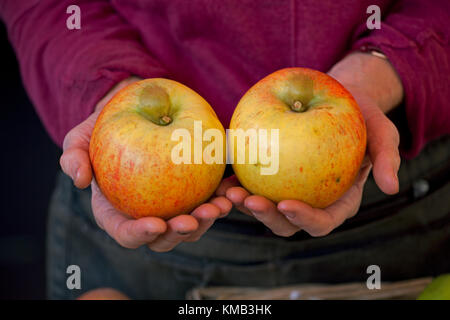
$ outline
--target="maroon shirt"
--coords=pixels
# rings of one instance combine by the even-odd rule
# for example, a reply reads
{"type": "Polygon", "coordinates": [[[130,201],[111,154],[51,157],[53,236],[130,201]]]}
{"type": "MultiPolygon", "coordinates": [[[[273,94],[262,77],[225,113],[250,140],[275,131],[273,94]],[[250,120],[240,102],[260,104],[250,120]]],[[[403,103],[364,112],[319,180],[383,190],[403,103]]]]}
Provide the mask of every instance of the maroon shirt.
{"type": "Polygon", "coordinates": [[[404,106],[412,139],[402,151],[403,156],[414,157],[428,141],[450,132],[450,56],[449,41],[450,1],[336,0],[271,1],[229,0],[218,1],[210,0],[95,0],[84,1],[62,0],[1,0],[0,13],[7,26],[10,39],[17,53],[25,86],[40,116],[52,138],[60,145],[66,133],[90,114],[96,104],[114,84],[131,75],[143,77],[166,77],[182,82],[199,93],[212,105],[222,122],[227,127],[236,104],[248,88],[263,77],[281,68],[299,66],[312,68],[326,72],[349,51],[364,46],[375,47],[385,53],[401,77],[405,93],[404,106]],[[366,27],[367,7],[373,4],[379,5],[383,16],[382,29],[369,32],[366,27]],[[66,7],[76,3],[81,9],[81,30],[66,29],[66,7]]]}

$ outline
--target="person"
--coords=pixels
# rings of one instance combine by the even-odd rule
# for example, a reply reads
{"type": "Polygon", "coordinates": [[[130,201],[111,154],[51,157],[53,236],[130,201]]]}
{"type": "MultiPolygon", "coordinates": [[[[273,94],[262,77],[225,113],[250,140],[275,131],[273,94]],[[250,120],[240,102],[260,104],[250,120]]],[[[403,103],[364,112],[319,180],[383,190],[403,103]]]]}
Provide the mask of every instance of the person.
{"type": "Polygon", "coordinates": [[[448,139],[442,138],[450,133],[449,87],[450,59],[448,20],[450,9],[446,1],[295,1],[201,1],[115,0],[77,1],[80,11],[80,29],[67,28],[67,9],[74,1],[58,0],[18,2],[6,0],[0,4],[1,17],[7,27],[10,40],[17,54],[25,87],[50,135],[64,149],[60,162],[65,175],[59,176],[50,209],[48,232],[48,298],[75,298],[81,291],[67,289],[68,265],[80,266],[83,291],[99,287],[113,287],[133,298],[182,298],[195,286],[228,285],[265,287],[305,282],[326,282],[365,281],[367,265],[380,265],[384,280],[396,280],[450,269],[443,253],[450,248],[449,194],[448,167],[450,156],[448,139]],[[165,77],[181,82],[199,93],[212,105],[225,128],[239,99],[258,80],[280,68],[297,66],[308,67],[328,73],[346,87],[358,102],[367,126],[367,158],[354,185],[335,203],[322,211],[295,200],[286,200],[277,204],[245,190],[233,174],[225,177],[212,199],[193,210],[191,214],[178,216],[167,221],[153,217],[131,219],[114,208],[102,194],[95,182],[88,154],[89,139],[98,114],[113,95],[127,84],[146,78],[165,77]],[[368,30],[366,22],[368,5],[377,5],[383,14],[380,29],[368,30]]]}

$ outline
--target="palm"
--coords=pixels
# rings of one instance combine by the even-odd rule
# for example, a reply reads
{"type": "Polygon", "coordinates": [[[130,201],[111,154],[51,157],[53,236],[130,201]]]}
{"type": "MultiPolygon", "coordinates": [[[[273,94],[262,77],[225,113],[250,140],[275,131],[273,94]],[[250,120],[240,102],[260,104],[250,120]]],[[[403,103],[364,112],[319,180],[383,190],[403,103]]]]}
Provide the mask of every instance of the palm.
{"type": "Polygon", "coordinates": [[[203,233],[211,226],[214,220],[222,216],[227,212],[222,212],[221,208],[226,210],[223,199],[216,198],[210,203],[203,204],[195,209],[190,215],[181,215],[173,218],[167,221],[157,217],[145,217],[138,219],[134,219],[115,209],[102,193],[94,180],[91,185],[92,189],[92,208],[97,224],[109,234],[121,245],[128,248],[136,248],[142,245],[147,244],[152,250],[161,252],[170,250],[178,243],[182,241],[189,242],[198,240],[203,233]]]}
{"type": "MultiPolygon", "coordinates": [[[[231,210],[231,203],[224,197],[216,197],[197,207],[188,215],[181,215],[166,221],[156,217],[146,217],[138,219],[134,219],[116,210],[102,193],[95,181],[89,157],[89,145],[90,137],[100,110],[112,95],[112,91],[98,105],[98,110],[83,122],[74,128],[66,135],[63,145],[64,152],[60,160],[63,171],[73,179],[75,185],[79,188],[85,188],[91,185],[92,189],[92,209],[96,223],[121,245],[128,248],[135,248],[146,245],[153,250],[161,252],[170,250],[183,241],[196,241],[209,229],[216,219],[224,216],[231,210]]],[[[124,83],[116,89],[119,89],[126,83],[124,83]]],[[[131,82],[137,79],[130,79],[131,82]]]]}

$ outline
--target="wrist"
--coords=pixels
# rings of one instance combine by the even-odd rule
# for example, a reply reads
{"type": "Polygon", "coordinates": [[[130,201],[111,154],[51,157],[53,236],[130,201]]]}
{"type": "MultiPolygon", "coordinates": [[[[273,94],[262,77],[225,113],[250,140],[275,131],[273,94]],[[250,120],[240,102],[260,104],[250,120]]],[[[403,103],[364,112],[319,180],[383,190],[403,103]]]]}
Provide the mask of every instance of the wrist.
{"type": "Polygon", "coordinates": [[[132,83],[142,80],[142,78],[136,76],[132,76],[130,77],[125,79],[116,84],[115,86],[111,88],[105,96],[96,104],[95,109],[94,111],[98,111],[102,109],[116,93],[125,87],[132,83]]]}
{"type": "Polygon", "coordinates": [[[351,88],[358,88],[358,91],[362,91],[375,102],[385,114],[400,104],[403,99],[403,87],[400,79],[395,70],[388,60],[382,57],[376,56],[369,53],[355,52],[348,55],[331,68],[329,73],[345,87],[351,91],[351,88]]]}

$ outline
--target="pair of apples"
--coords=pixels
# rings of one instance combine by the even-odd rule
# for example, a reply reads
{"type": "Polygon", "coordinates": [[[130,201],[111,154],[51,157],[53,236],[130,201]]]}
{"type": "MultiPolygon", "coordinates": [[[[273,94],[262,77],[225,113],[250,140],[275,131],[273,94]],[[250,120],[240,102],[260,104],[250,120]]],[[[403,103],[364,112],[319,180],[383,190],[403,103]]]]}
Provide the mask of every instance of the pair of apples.
{"type": "MultiPolygon", "coordinates": [[[[267,130],[278,129],[279,144],[275,147],[269,138],[265,149],[278,152],[278,169],[275,174],[261,174],[260,163],[233,163],[233,169],[242,186],[254,194],[261,195],[276,202],[286,199],[295,199],[303,201],[314,207],[324,208],[338,199],[353,184],[364,157],[366,145],[366,126],[360,110],[352,95],[337,81],[322,72],[305,68],[286,68],[273,73],[262,79],[246,92],[237,106],[230,123],[230,129],[235,130],[263,129],[267,130]]],[[[159,78],[139,81],[128,86],[116,94],[104,108],[98,118],[91,137],[89,152],[97,183],[106,197],[118,210],[133,217],[156,216],[165,219],[188,213],[211,196],[218,186],[224,174],[226,159],[212,163],[174,163],[172,156],[173,150],[179,143],[171,138],[175,129],[184,129],[194,135],[194,121],[201,121],[203,130],[216,129],[220,131],[225,145],[226,135],[223,127],[210,105],[194,91],[175,81],[159,78]]],[[[235,145],[233,151],[235,155],[246,151],[236,149],[240,145],[235,145]]]]}

